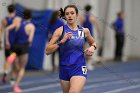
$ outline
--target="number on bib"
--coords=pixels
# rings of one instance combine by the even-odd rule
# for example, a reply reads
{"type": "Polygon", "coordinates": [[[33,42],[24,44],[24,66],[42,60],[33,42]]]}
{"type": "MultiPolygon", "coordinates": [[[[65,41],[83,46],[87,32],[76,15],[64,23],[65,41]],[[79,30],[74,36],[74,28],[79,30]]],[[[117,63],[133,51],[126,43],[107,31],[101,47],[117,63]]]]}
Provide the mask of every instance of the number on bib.
{"type": "Polygon", "coordinates": [[[82,66],[82,68],[83,74],[87,74],[87,70],[86,66],[82,66]]]}

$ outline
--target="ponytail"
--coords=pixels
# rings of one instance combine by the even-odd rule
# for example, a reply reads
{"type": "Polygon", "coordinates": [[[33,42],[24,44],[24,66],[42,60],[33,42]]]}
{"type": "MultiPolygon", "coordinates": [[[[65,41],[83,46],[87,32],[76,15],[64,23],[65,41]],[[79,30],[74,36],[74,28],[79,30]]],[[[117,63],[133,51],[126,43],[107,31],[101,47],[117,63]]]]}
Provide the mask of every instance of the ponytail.
{"type": "Polygon", "coordinates": [[[65,19],[65,14],[63,9],[61,8],[59,9],[60,13],[60,18],[65,19]]]}

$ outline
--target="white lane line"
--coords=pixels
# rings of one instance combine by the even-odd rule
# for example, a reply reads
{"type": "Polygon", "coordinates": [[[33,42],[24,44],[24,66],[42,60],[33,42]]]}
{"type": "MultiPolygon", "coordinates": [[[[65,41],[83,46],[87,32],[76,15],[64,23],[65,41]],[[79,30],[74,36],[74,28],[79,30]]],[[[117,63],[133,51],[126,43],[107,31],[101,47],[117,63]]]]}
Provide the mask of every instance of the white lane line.
{"type": "MultiPolygon", "coordinates": [[[[59,82],[59,79],[40,79],[42,80],[36,80],[32,81],[32,80],[23,82],[22,81],[20,85],[22,86],[25,85],[29,85],[37,83],[48,82],[50,82],[58,80],[59,82]]],[[[87,79],[87,82],[92,80],[98,82],[106,80],[110,80],[110,76],[109,78],[107,77],[102,77],[104,78],[99,78],[89,79],[91,78],[87,79]]],[[[13,87],[10,85],[4,85],[0,87],[0,89],[3,89],[13,87]]],[[[113,76],[111,77],[113,81],[113,79],[118,79],[116,77],[113,76]]]]}
{"type": "Polygon", "coordinates": [[[104,92],[102,93],[117,93],[131,89],[140,88],[140,84],[138,85],[134,85],[136,86],[132,85],[134,86],[125,87],[113,90],[104,92]]]}
{"type": "MultiPolygon", "coordinates": [[[[29,92],[43,89],[50,88],[57,87],[61,84],[55,83],[53,84],[52,84],[44,86],[35,87],[27,89],[24,89],[23,93],[24,92],[29,92]]],[[[95,79],[91,79],[89,80],[87,81],[89,82],[95,82],[95,79]]],[[[42,82],[45,82],[43,79],[42,82]]],[[[7,92],[10,93],[14,93],[12,92],[7,92]]],[[[34,82],[29,82],[32,83],[34,82]]],[[[109,79],[108,77],[107,79],[109,79]]],[[[40,83],[39,81],[38,83],[40,83]]],[[[48,79],[47,78],[47,80],[48,80],[48,79]]],[[[96,80],[97,80],[97,79],[96,78],[96,80]]],[[[98,78],[98,80],[99,80],[99,79],[98,78]]],[[[103,78],[103,80],[104,80],[104,79],[103,78]]],[[[53,81],[54,81],[54,80],[53,79],[53,81]]],[[[100,79],[100,81],[101,81],[101,80],[100,79]]],[[[27,85],[27,82],[26,83],[27,85]]],[[[37,83],[37,82],[36,81],[36,83],[37,83]]],[[[23,84],[22,83],[22,85],[23,85],[23,84]]]]}
{"type": "MultiPolygon", "coordinates": [[[[30,81],[32,80],[29,81],[21,82],[20,86],[29,85],[39,83],[44,83],[42,82],[46,83],[44,82],[51,82],[59,80],[58,81],[60,80],[58,79],[40,79],[42,80],[38,80],[30,81]]],[[[117,80],[117,77],[111,76],[113,77],[110,77],[98,78],[94,78],[90,79],[92,78],[87,79],[87,83],[91,81],[96,82],[98,82],[110,80],[110,79],[111,78],[111,80],[115,80],[113,79],[117,80]]],[[[0,89],[11,88],[13,86],[9,85],[4,85],[0,87],[0,89]]]]}
{"type": "MultiPolygon", "coordinates": [[[[35,91],[43,89],[54,88],[52,87],[57,87],[61,84],[57,83],[54,83],[56,84],[52,84],[44,86],[35,87],[27,89],[24,89],[22,93],[27,92],[35,91]]],[[[13,92],[7,92],[10,93],[15,93],[13,92]]]]}
{"type": "MultiPolygon", "coordinates": [[[[60,79],[44,79],[40,80],[36,80],[32,81],[30,79],[30,83],[29,81],[23,82],[19,85],[21,86],[26,85],[29,85],[39,83],[47,82],[51,82],[59,80],[60,79]]],[[[12,85],[4,85],[6,86],[1,86],[0,89],[3,89],[12,87],[12,85]]]]}
{"type": "MultiPolygon", "coordinates": [[[[57,80],[59,81],[59,79],[52,79],[48,78],[50,79],[45,79],[37,80],[31,81],[33,80],[22,82],[20,83],[21,87],[23,85],[29,85],[38,83],[45,82],[49,81],[49,82],[57,80]]],[[[89,77],[89,79],[87,79],[87,82],[91,80],[95,81],[96,82],[104,81],[109,80],[110,80],[111,77],[111,80],[116,79],[120,79],[122,78],[118,77],[112,75],[112,76],[103,77],[103,78],[89,77]],[[94,78],[95,79],[90,79],[90,78],[94,78]]],[[[0,86],[0,89],[10,88],[13,86],[9,85],[2,85],[4,86],[0,86]]],[[[136,75],[140,72],[134,72],[133,75],[135,74],[136,75]]],[[[129,72],[127,73],[122,75],[124,76],[128,74],[129,74],[129,72]]],[[[130,78],[128,75],[126,78],[130,78]]],[[[132,79],[131,79],[129,80],[134,80],[132,79]]]]}
{"type": "MultiPolygon", "coordinates": [[[[85,90],[94,88],[104,86],[115,84],[116,84],[129,83],[123,80],[120,80],[118,81],[106,82],[98,84],[94,84],[85,86],[84,89],[85,90]]],[[[135,82],[140,82],[140,79],[134,79],[135,82]]],[[[57,91],[59,92],[54,92],[57,93],[62,93],[62,91],[57,91]]],[[[91,82],[93,82],[92,80],[91,82]]],[[[135,86],[136,86],[136,85],[135,84],[135,86]]],[[[113,92],[112,91],[112,93],[113,93],[113,92]]]]}

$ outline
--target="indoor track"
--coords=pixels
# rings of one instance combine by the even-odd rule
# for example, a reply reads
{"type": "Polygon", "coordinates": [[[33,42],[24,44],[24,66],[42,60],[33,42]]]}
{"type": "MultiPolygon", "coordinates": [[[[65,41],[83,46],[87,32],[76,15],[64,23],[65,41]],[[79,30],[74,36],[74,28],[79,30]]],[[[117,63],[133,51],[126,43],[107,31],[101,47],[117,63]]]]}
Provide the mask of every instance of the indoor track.
{"type": "MultiPolygon", "coordinates": [[[[97,68],[93,71],[88,72],[88,77],[86,85],[82,93],[140,93],[140,61],[130,61],[126,63],[117,62],[113,62],[110,64],[101,64],[101,62],[97,68]]],[[[47,72],[29,71],[28,71],[25,76],[23,80],[22,79],[21,87],[24,91],[24,93],[62,93],[60,86],[57,72],[53,73],[47,72]]],[[[8,83],[4,85],[1,82],[0,85],[0,93],[12,93],[12,86],[8,83]]]]}

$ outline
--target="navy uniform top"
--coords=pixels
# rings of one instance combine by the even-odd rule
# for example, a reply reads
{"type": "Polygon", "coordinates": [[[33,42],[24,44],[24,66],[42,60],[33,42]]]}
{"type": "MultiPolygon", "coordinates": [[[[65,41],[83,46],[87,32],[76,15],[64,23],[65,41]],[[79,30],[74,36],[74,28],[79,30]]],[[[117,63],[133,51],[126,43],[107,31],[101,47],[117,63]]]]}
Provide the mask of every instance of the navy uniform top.
{"type": "Polygon", "coordinates": [[[124,22],[122,18],[118,18],[112,25],[112,27],[116,32],[118,34],[122,34],[123,36],[124,32],[124,22]]]}
{"type": "Polygon", "coordinates": [[[123,33],[124,31],[124,23],[122,18],[119,18],[116,20],[117,32],[123,33]]]}
{"type": "Polygon", "coordinates": [[[32,22],[27,22],[23,20],[22,20],[19,28],[17,32],[16,33],[16,44],[24,44],[28,43],[28,36],[25,31],[25,26],[31,23],[32,22]]]}

